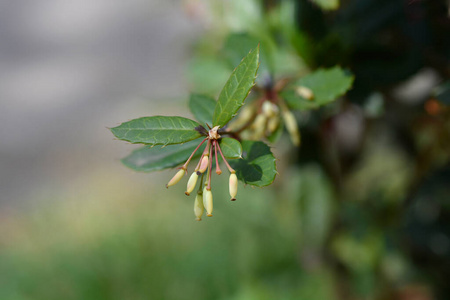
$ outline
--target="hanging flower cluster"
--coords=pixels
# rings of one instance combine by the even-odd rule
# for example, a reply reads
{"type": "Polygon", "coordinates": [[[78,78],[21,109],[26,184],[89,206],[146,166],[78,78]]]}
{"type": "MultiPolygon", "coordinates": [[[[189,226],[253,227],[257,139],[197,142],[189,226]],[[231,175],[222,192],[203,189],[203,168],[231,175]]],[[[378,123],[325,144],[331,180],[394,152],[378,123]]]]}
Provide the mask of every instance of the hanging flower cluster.
{"type": "Polygon", "coordinates": [[[215,157],[215,171],[218,176],[222,173],[219,165],[218,156],[219,153],[230,173],[229,184],[229,191],[232,201],[236,200],[238,180],[234,169],[230,166],[222,152],[218,141],[221,137],[218,131],[220,126],[216,126],[209,130],[208,135],[195,149],[187,160],[179,169],[179,170],[166,186],[167,188],[174,185],[180,181],[187,172],[188,165],[195,154],[202,145],[207,142],[206,146],[200,158],[196,167],[188,180],[185,194],[188,196],[192,193],[196,186],[199,177],[201,176],[199,188],[195,199],[194,208],[194,212],[197,220],[200,221],[205,208],[206,210],[206,214],[208,217],[212,217],[213,205],[213,198],[211,190],[211,182],[213,162],[215,157]],[[206,171],[206,179],[203,183],[205,173],[206,171]],[[204,186],[202,190],[202,183],[204,186]]]}
{"type": "MultiPolygon", "coordinates": [[[[296,119],[294,115],[289,109],[283,99],[278,96],[279,91],[284,87],[285,83],[282,81],[273,88],[269,87],[259,90],[263,93],[257,100],[244,107],[237,119],[229,127],[230,130],[234,130],[238,132],[242,132],[241,136],[246,139],[253,140],[258,140],[269,137],[275,133],[280,127],[283,121],[289,134],[292,142],[296,146],[300,146],[301,138],[296,119]]],[[[306,99],[311,100],[315,97],[310,89],[305,87],[298,87],[295,93],[306,99]]]]}

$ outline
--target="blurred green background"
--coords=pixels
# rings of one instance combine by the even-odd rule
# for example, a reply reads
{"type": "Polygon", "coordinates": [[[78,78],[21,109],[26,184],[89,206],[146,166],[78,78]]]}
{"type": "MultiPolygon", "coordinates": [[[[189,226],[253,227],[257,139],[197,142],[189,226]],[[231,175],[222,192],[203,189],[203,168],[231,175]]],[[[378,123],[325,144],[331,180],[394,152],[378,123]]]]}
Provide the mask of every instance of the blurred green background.
{"type": "Polygon", "coordinates": [[[87,1],[68,2],[23,0],[2,2],[0,12],[0,140],[0,300],[45,299],[306,299],[310,300],[357,299],[447,299],[450,292],[450,120],[449,116],[450,30],[448,1],[358,0],[342,1],[338,10],[322,10],[319,5],[336,1],[194,1],[87,1]],[[303,140],[301,149],[293,148],[286,135],[274,147],[279,174],[272,186],[261,189],[239,186],[238,201],[231,203],[227,195],[227,177],[216,181],[214,189],[215,217],[194,222],[193,198],[184,196],[181,184],[167,191],[164,186],[173,173],[139,174],[125,168],[118,160],[135,147],[114,140],[107,128],[125,120],[148,115],[187,115],[188,90],[216,94],[231,70],[221,49],[230,33],[252,33],[276,51],[275,69],[281,76],[301,76],[316,68],[340,65],[355,73],[354,89],[343,99],[319,111],[297,115],[303,140]]]}

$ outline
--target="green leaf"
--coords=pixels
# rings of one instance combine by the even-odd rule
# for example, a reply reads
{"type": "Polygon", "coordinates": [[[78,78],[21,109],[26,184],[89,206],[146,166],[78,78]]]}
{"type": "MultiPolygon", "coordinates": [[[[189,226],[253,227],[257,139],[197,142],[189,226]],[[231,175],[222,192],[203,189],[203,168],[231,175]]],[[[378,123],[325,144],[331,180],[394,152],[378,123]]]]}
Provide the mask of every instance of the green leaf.
{"type": "Polygon", "coordinates": [[[254,84],[259,63],[259,46],[249,53],[241,62],[232,73],[230,77],[221,92],[218,99],[217,105],[216,105],[213,117],[213,126],[218,126],[222,127],[230,121],[242,105],[254,84]]]}
{"type": "Polygon", "coordinates": [[[273,63],[273,57],[275,50],[275,42],[267,34],[261,37],[257,37],[251,34],[247,33],[233,33],[228,36],[226,40],[223,48],[223,52],[225,56],[231,64],[233,66],[238,65],[244,56],[248,54],[248,50],[254,47],[260,42],[260,58],[259,74],[272,73],[274,68],[273,63]]]}
{"type": "Polygon", "coordinates": [[[208,96],[204,95],[195,94],[191,94],[189,101],[189,107],[192,113],[197,120],[202,124],[212,124],[212,120],[214,111],[216,105],[216,101],[212,98],[208,96]]]}
{"type": "Polygon", "coordinates": [[[201,136],[201,135],[195,128],[200,125],[196,122],[187,118],[179,117],[154,116],[152,117],[144,117],[136,119],[123,123],[117,127],[111,128],[112,133],[119,139],[133,143],[137,143],[153,145],[166,145],[184,143],[197,138],[201,136]]]}
{"type": "Polygon", "coordinates": [[[339,8],[339,0],[311,0],[322,9],[325,10],[335,10],[339,8]]]}
{"type": "Polygon", "coordinates": [[[281,93],[281,97],[285,99],[290,108],[298,110],[308,110],[317,108],[333,101],[347,92],[351,88],[354,78],[339,67],[336,66],[330,69],[320,69],[300,79],[281,93]],[[297,88],[304,87],[308,88],[312,91],[314,98],[310,100],[304,98],[297,93],[297,88]]]}
{"type": "MultiPolygon", "coordinates": [[[[134,170],[142,172],[151,172],[175,167],[184,163],[202,140],[197,139],[180,145],[170,145],[166,147],[155,147],[145,146],[134,151],[129,155],[121,160],[124,165],[134,170]]],[[[206,141],[195,154],[194,158],[200,156],[206,144],[206,141]]]]}
{"type": "Polygon", "coordinates": [[[262,142],[256,141],[247,141],[245,140],[241,142],[243,149],[243,159],[235,160],[229,162],[231,166],[235,169],[238,179],[247,184],[259,187],[266,186],[273,182],[277,173],[276,169],[275,158],[272,153],[269,146],[262,142]]]}
{"type": "Polygon", "coordinates": [[[220,148],[222,151],[223,155],[227,158],[234,159],[241,158],[242,156],[242,147],[239,141],[233,138],[223,137],[219,142],[220,148]]]}

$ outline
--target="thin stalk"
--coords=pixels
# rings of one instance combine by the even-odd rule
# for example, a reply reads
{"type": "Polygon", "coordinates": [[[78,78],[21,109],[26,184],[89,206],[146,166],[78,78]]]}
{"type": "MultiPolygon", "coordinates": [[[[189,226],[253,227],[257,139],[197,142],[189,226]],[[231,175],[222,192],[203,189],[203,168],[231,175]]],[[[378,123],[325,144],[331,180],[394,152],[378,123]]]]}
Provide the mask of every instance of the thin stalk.
{"type": "Polygon", "coordinates": [[[215,151],[216,168],[216,174],[220,175],[222,172],[219,166],[218,158],[217,147],[216,143],[213,143],[215,151]]]}
{"type": "Polygon", "coordinates": [[[220,153],[222,158],[226,165],[230,173],[235,173],[235,171],[229,164],[225,158],[217,141],[216,139],[215,144],[215,145],[218,149],[220,153]]]}
{"type": "MultiPolygon", "coordinates": [[[[211,190],[211,183],[212,167],[212,160],[213,162],[212,153],[212,149],[213,145],[211,143],[210,149],[209,166],[208,179],[207,190],[211,190]]],[[[215,140],[217,144],[217,142],[215,139],[214,142],[215,140]]]]}
{"type": "Polygon", "coordinates": [[[200,147],[207,139],[206,137],[196,148],[192,153],[188,159],[185,163],[181,168],[182,169],[186,170],[188,165],[190,162],[192,158],[197,151],[200,147]]]}

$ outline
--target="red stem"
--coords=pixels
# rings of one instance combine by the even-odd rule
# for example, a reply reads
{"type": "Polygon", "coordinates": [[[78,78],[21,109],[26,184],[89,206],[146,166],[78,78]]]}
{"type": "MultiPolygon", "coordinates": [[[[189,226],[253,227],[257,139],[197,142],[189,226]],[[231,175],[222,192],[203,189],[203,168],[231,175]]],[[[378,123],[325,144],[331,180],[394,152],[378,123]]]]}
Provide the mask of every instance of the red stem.
{"type": "Polygon", "coordinates": [[[231,173],[235,173],[235,171],[229,164],[225,158],[222,152],[218,142],[217,141],[216,139],[215,141],[215,145],[218,149],[221,155],[221,156],[227,167],[230,172],[231,173]]]}
{"type": "Polygon", "coordinates": [[[206,137],[196,148],[192,153],[188,159],[185,163],[185,164],[180,168],[186,170],[189,163],[192,158],[196,152],[200,147],[207,139],[206,137]]]}
{"type": "Polygon", "coordinates": [[[212,153],[212,148],[213,146],[211,142],[210,150],[209,165],[208,179],[207,190],[211,190],[211,182],[212,166],[212,160],[213,162],[212,153]]]}
{"type": "Polygon", "coordinates": [[[216,143],[213,143],[215,151],[216,167],[216,174],[220,175],[222,172],[219,166],[217,151],[217,147],[216,143]]]}

